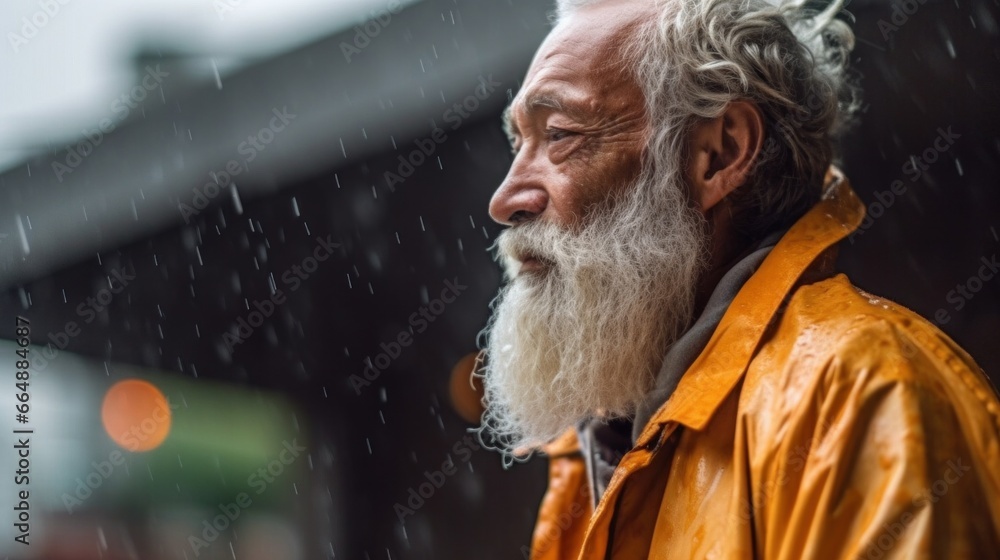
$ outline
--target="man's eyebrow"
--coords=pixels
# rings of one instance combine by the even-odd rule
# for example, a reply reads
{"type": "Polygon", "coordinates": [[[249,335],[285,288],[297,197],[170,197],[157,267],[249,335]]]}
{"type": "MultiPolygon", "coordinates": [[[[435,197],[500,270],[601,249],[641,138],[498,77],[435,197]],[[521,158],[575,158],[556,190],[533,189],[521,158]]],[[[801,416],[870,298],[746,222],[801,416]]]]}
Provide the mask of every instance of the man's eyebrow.
{"type": "MultiPolygon", "coordinates": [[[[565,113],[573,117],[578,118],[582,118],[582,112],[574,107],[566,104],[557,97],[549,93],[543,92],[536,92],[527,95],[522,102],[529,114],[536,111],[540,108],[546,108],[565,113]]],[[[519,131],[512,117],[514,104],[512,104],[505,109],[502,116],[504,130],[512,144],[519,131]]]]}
{"type": "Polygon", "coordinates": [[[508,105],[504,111],[503,110],[502,119],[503,129],[506,134],[511,145],[515,144],[515,135],[519,132],[512,118],[513,105],[508,105]]]}
{"type": "Polygon", "coordinates": [[[525,105],[530,112],[540,107],[545,107],[559,111],[565,111],[565,106],[561,101],[553,95],[542,92],[537,92],[528,95],[525,99],[525,105]]]}

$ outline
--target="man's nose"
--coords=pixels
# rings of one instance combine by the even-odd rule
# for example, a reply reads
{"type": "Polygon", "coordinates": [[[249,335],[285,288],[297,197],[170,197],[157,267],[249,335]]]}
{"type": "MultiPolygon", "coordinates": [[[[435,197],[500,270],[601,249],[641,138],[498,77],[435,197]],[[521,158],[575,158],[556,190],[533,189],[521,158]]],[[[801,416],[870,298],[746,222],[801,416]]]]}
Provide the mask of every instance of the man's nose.
{"type": "Polygon", "coordinates": [[[516,158],[506,178],[494,194],[489,205],[489,214],[494,221],[503,225],[512,225],[516,223],[533,219],[541,214],[549,203],[549,197],[537,173],[532,170],[526,161],[516,158]]]}

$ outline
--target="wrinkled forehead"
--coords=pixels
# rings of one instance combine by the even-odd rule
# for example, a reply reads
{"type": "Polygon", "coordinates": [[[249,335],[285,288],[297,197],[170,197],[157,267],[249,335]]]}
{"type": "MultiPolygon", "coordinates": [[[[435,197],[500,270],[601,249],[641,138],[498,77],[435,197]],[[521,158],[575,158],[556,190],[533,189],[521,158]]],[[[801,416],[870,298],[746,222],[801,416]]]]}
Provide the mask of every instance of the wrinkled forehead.
{"type": "Polygon", "coordinates": [[[627,0],[623,2],[604,2],[583,9],[561,20],[551,32],[537,51],[520,90],[505,113],[503,119],[509,134],[516,131],[513,114],[531,115],[535,109],[542,106],[567,111],[588,121],[616,112],[635,110],[644,105],[642,92],[624,57],[625,49],[636,41],[640,26],[652,16],[649,4],[627,0]]]}
{"type": "Polygon", "coordinates": [[[608,1],[595,3],[561,19],[545,39],[536,53],[526,76],[525,83],[529,83],[541,73],[552,70],[571,70],[589,77],[618,78],[628,74],[624,56],[625,48],[637,40],[637,33],[642,23],[652,16],[652,11],[647,3],[635,1],[608,1]]]}

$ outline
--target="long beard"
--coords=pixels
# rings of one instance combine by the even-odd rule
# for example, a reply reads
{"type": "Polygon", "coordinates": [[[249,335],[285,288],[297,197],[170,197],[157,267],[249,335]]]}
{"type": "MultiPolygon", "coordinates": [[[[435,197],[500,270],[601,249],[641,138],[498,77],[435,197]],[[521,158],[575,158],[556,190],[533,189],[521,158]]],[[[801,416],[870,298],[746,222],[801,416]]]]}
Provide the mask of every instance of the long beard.
{"type": "Polygon", "coordinates": [[[494,314],[487,328],[487,359],[484,372],[486,411],[481,428],[483,439],[504,453],[507,460],[546,443],[580,421],[596,415],[607,418],[629,416],[652,387],[666,350],[692,320],[696,284],[705,264],[707,236],[704,218],[688,204],[681,181],[668,177],[656,182],[648,172],[617,199],[610,198],[591,214],[579,232],[568,231],[546,223],[531,222],[505,230],[498,240],[498,258],[502,260],[510,280],[494,302],[494,314]],[[520,258],[533,255],[545,263],[542,270],[519,275],[520,258]]]}

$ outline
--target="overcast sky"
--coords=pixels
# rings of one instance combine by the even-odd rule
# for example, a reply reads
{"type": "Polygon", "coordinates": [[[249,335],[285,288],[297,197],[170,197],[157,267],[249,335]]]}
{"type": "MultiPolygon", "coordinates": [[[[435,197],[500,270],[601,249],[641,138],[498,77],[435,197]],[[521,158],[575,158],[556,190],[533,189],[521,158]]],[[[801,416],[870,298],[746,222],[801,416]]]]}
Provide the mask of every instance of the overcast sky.
{"type": "Polygon", "coordinates": [[[366,19],[371,11],[387,9],[390,0],[8,0],[0,3],[0,30],[5,41],[0,50],[0,78],[5,86],[0,89],[0,170],[6,169],[49,141],[80,133],[78,129],[92,123],[96,117],[107,113],[109,103],[131,84],[130,56],[144,39],[159,39],[195,53],[220,54],[219,66],[224,74],[233,53],[250,56],[265,56],[283,51],[366,19]],[[23,18],[44,24],[27,27],[23,18]],[[45,13],[44,5],[57,12],[52,17],[45,13]]]}

